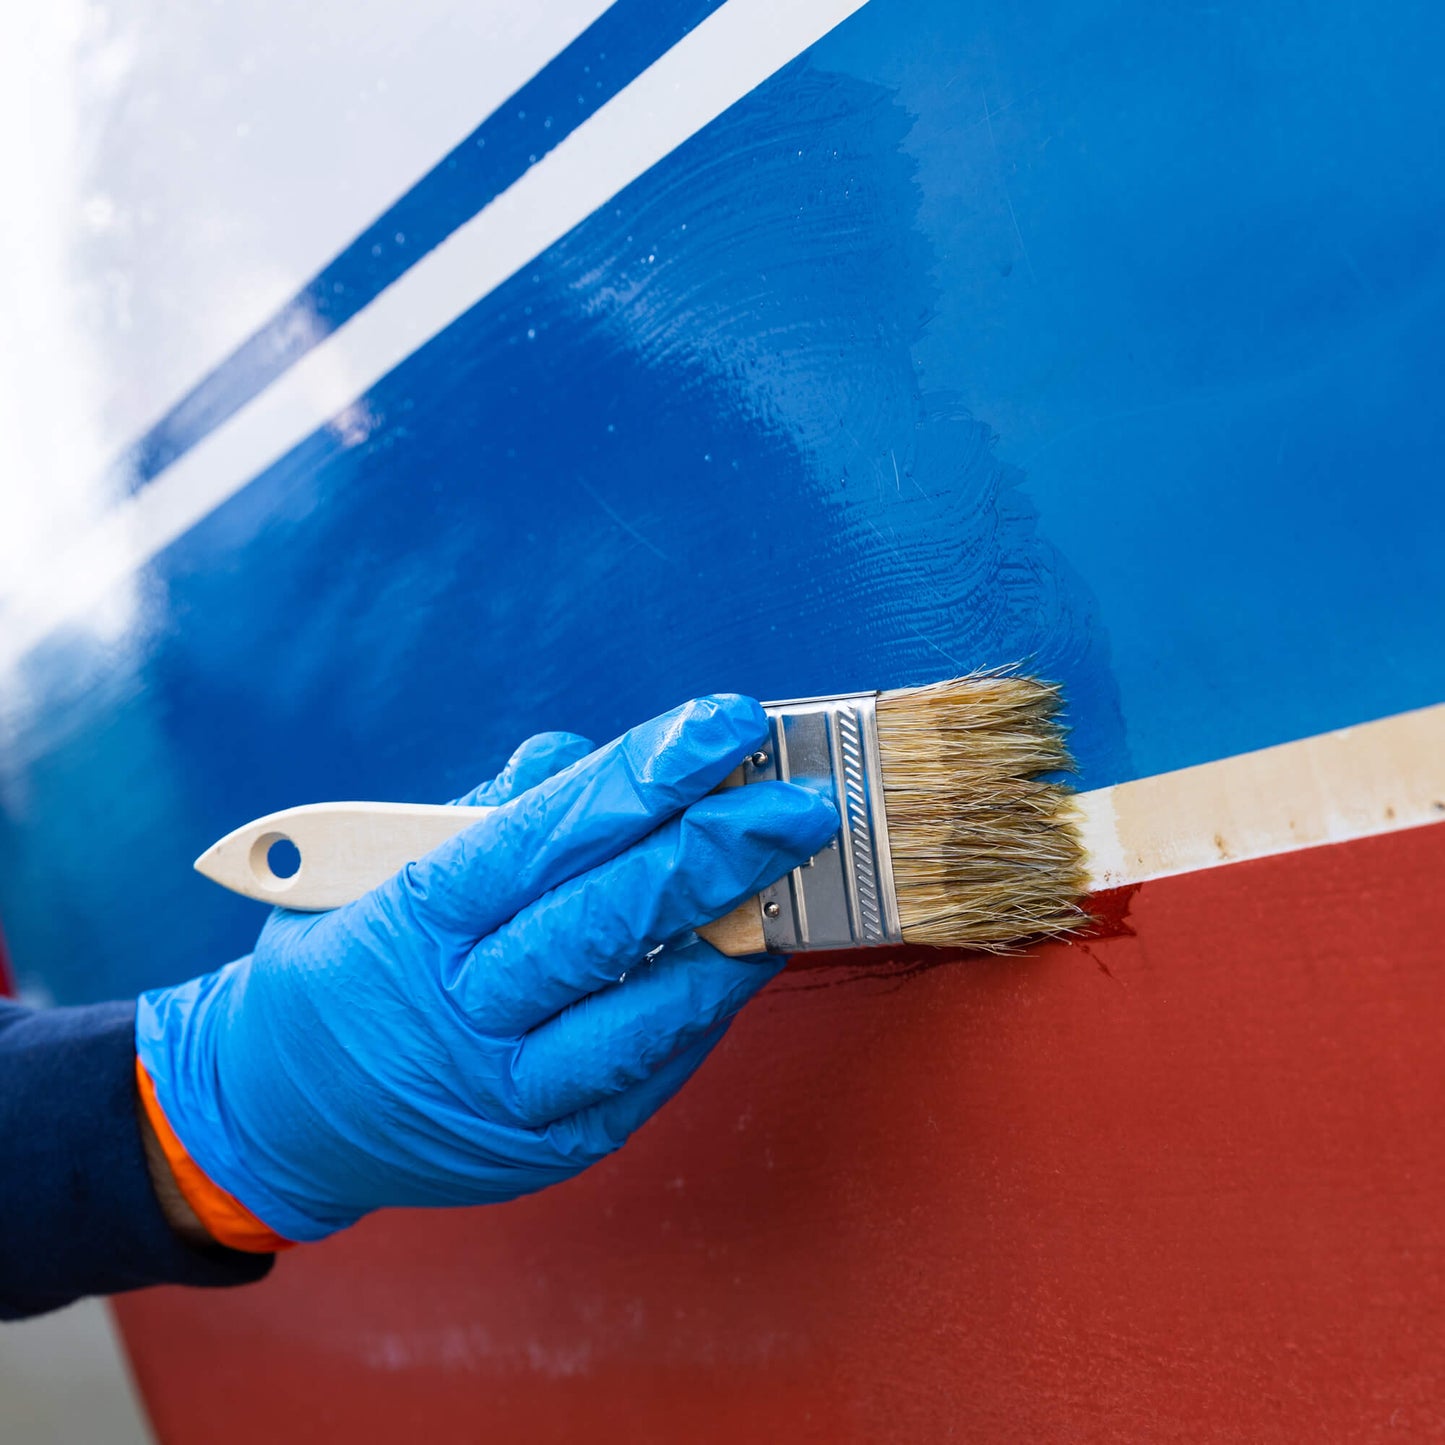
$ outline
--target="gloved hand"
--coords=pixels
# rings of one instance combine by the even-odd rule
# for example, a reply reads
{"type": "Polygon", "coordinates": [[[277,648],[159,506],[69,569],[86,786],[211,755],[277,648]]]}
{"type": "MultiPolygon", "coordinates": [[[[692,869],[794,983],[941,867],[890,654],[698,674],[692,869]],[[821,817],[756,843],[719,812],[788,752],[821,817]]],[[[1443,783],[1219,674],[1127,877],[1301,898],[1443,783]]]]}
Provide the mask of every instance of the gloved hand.
{"type": "Polygon", "coordinates": [[[508,1199],[566,1178],[617,1148],[677,1090],[717,1042],[733,1016],[783,965],[773,956],[729,960],[691,933],[815,854],[839,827],[832,804],[801,788],[776,782],[708,794],[767,735],[763,710],[748,698],[721,695],[688,703],[588,755],[584,740],[557,733],[524,744],[497,782],[462,800],[503,806],[360,900],[328,914],[272,913],[252,954],[208,976],[142,996],[137,1013],[137,1049],[167,1120],[196,1166],[277,1234],[298,1242],[319,1239],[383,1205],[464,1205],[508,1199]]]}

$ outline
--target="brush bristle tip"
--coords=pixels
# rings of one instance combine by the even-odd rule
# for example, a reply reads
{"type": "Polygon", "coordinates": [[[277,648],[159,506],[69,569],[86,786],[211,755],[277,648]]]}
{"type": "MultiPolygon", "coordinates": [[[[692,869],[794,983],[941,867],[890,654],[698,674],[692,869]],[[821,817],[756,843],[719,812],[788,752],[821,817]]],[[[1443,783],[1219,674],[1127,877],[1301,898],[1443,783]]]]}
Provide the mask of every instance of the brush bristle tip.
{"type": "Polygon", "coordinates": [[[1055,779],[1074,768],[1058,716],[1061,704],[1058,685],[1001,670],[880,694],[876,710],[890,847],[904,941],[1008,953],[1028,938],[1076,933],[1089,919],[1078,903],[1087,886],[1086,855],[1075,821],[1071,790],[1055,779]]]}

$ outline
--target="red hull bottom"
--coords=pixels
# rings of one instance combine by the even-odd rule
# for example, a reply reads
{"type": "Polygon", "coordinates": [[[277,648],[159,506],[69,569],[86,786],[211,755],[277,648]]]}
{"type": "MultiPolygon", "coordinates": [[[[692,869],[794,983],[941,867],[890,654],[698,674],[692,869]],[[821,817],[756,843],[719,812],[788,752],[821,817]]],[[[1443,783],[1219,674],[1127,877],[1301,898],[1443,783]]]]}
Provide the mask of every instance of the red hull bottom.
{"type": "Polygon", "coordinates": [[[1131,897],[1126,932],[1013,960],[967,959],[888,975],[833,965],[791,971],[747,1014],[686,1092],[613,1161],[546,1195],[483,1211],[383,1214],[339,1239],[284,1257],[266,1285],[228,1293],[159,1291],[122,1300],[118,1312],[159,1432],[166,1445],[276,1441],[834,1441],[1422,1438],[1445,1431],[1445,960],[1433,905],[1445,878],[1445,825],[1151,883],[1131,897]]]}

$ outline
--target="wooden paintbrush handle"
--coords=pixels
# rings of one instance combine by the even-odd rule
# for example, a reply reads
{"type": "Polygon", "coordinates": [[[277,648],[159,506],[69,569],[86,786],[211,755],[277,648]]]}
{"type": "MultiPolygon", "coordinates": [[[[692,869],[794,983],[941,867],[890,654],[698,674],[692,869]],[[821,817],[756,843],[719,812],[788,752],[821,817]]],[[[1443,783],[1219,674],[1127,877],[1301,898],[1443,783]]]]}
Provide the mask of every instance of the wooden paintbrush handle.
{"type": "MultiPolygon", "coordinates": [[[[741,904],[731,912],[697,930],[700,936],[726,955],[735,957],[766,952],[762,923],[761,900],[755,896],[741,904]]],[[[721,792],[745,785],[744,770],[740,765],[720,783],[714,791],[721,792]]]]}
{"type": "MultiPolygon", "coordinates": [[[[303,806],[260,818],[234,831],[207,850],[195,863],[196,870],[226,888],[253,899],[304,911],[322,911],[353,901],[403,867],[474,823],[491,809],[427,805],[343,802],[303,806]],[[271,848],[279,842],[291,843],[300,854],[300,866],[289,878],[276,874],[271,865],[271,848]]],[[[735,956],[765,951],[759,899],[753,898],[699,932],[724,953],[735,956]]]]}
{"type": "Polygon", "coordinates": [[[760,900],[754,896],[721,918],[698,929],[698,934],[724,954],[734,957],[767,952],[763,931],[760,900]]]}

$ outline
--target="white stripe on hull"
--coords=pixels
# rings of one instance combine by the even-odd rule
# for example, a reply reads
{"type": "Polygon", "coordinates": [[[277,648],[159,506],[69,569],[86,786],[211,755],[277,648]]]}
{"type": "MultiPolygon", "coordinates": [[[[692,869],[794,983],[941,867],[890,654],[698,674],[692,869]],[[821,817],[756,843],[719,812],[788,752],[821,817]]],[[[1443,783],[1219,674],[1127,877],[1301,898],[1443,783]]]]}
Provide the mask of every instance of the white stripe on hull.
{"type": "Polygon", "coordinates": [[[867,2],[863,0],[728,0],[672,49],[370,304],[133,498],[119,506],[56,562],[41,595],[19,599],[0,615],[0,667],[16,661],[65,620],[84,618],[113,589],[319,428],[339,417],[339,435],[365,437],[365,418],[345,414],[381,378],[606,202],[867,2]]]}

